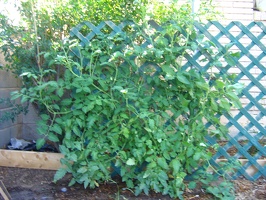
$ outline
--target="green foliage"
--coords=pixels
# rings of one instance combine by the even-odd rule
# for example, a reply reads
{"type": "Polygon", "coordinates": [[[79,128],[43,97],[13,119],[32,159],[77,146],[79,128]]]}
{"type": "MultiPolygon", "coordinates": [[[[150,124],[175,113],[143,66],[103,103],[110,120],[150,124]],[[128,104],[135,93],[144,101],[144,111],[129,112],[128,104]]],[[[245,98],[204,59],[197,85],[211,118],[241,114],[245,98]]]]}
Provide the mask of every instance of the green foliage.
{"type": "MultiPolygon", "coordinates": [[[[226,137],[227,130],[216,117],[230,110],[232,105],[241,106],[237,95],[242,86],[233,82],[225,75],[221,76],[212,72],[204,73],[192,68],[185,70],[181,68],[184,56],[201,48],[210,54],[214,66],[222,67],[222,59],[230,60],[233,55],[228,52],[223,57],[212,42],[203,40],[202,36],[197,34],[193,27],[194,17],[190,15],[190,6],[186,3],[179,11],[175,3],[166,8],[164,4],[155,3],[153,13],[146,8],[148,1],[65,1],[51,9],[38,9],[28,1],[24,2],[22,8],[26,20],[29,24],[27,32],[24,27],[13,27],[3,18],[1,35],[7,34],[2,46],[7,59],[13,65],[9,68],[23,79],[24,87],[19,91],[12,93],[13,99],[20,98],[22,102],[36,102],[41,110],[41,119],[38,123],[38,132],[45,137],[37,141],[37,146],[41,147],[47,139],[60,144],[59,148],[65,157],[60,161],[67,167],[56,171],[55,182],[69,172],[74,177],[69,184],[79,183],[91,188],[97,187],[100,183],[112,179],[111,174],[117,170],[129,189],[134,190],[136,195],[142,192],[146,194],[151,190],[182,199],[182,194],[186,187],[193,188],[199,179],[186,185],[184,180],[202,166],[204,170],[200,171],[200,179],[207,182],[213,179],[206,171],[211,154],[205,136],[226,137]],[[111,36],[99,34],[82,47],[78,41],[66,38],[70,28],[85,20],[97,23],[106,19],[117,22],[126,19],[134,19],[134,24],[128,25],[123,32],[111,36]],[[153,28],[154,22],[147,23],[146,18],[159,19],[161,27],[153,28]],[[209,122],[213,125],[209,129],[204,125],[209,122]],[[64,37],[64,45],[60,42],[64,37]]],[[[215,192],[216,197],[228,195],[215,192]]],[[[205,190],[211,192],[210,188],[205,190]]]]}
{"type": "Polygon", "coordinates": [[[191,189],[195,188],[199,183],[203,189],[208,193],[212,194],[215,198],[216,199],[224,199],[231,200],[235,199],[234,188],[234,184],[230,181],[229,176],[230,178],[230,174],[234,174],[234,170],[238,169],[241,165],[242,164],[237,161],[232,159],[225,162],[220,162],[219,164],[211,165],[208,161],[203,167],[198,169],[193,175],[194,180],[190,181],[188,187],[191,189]],[[196,180],[200,180],[198,182],[194,181],[196,180]]]}
{"type": "Polygon", "coordinates": [[[0,123],[11,120],[13,122],[14,122],[17,116],[21,114],[22,114],[26,115],[28,111],[28,104],[22,105],[23,104],[18,104],[13,101],[12,102],[9,98],[3,99],[5,98],[0,98],[0,105],[2,105],[7,108],[9,108],[9,110],[7,111],[3,111],[0,116],[0,123]]]}
{"type": "MultiPolygon", "coordinates": [[[[240,105],[236,93],[240,86],[232,83],[225,75],[221,77],[214,73],[210,75],[199,73],[196,69],[182,70],[178,57],[200,44],[194,42],[195,38],[193,30],[185,43],[181,42],[183,38],[180,33],[178,38],[171,28],[179,25],[172,23],[163,27],[163,31],[156,31],[146,24],[140,26],[134,25],[130,27],[131,32],[111,36],[99,35],[91,40],[86,46],[82,47],[74,39],[59,47],[57,43],[54,52],[47,52],[44,56],[50,59],[50,64],[60,66],[60,70],[64,72],[57,81],[44,81],[43,77],[55,72],[51,70],[43,70],[41,75],[26,72],[22,75],[33,79],[37,86],[14,93],[13,97],[20,97],[25,101],[37,101],[46,108],[47,113],[41,115],[38,131],[52,141],[56,142],[60,141],[60,151],[66,156],[61,162],[68,167],[57,172],[55,180],[59,179],[67,172],[72,172],[73,178],[70,184],[81,183],[86,187],[93,188],[102,182],[111,179],[112,168],[119,168],[123,181],[127,183],[128,188],[134,189],[136,196],[142,192],[147,194],[152,190],[175,197],[182,198],[182,192],[186,186],[184,179],[211,158],[205,136],[210,134],[219,137],[225,137],[227,132],[225,128],[215,116],[228,111],[232,105],[240,105]],[[151,42],[148,46],[140,45],[140,37],[151,42]],[[206,121],[211,122],[213,127],[210,131],[205,126],[206,121]],[[157,38],[152,40],[153,35],[147,35],[149,31],[153,31],[157,38]],[[79,57],[74,56],[72,52],[78,52],[79,57]]],[[[192,182],[188,187],[194,187],[192,182]]]]}
{"type": "MultiPolygon", "coordinates": [[[[49,64],[44,56],[43,52],[51,51],[51,43],[60,41],[67,37],[71,28],[84,21],[89,21],[96,24],[106,20],[110,20],[114,22],[120,22],[126,20],[131,20],[137,23],[142,23],[148,19],[153,19],[162,23],[170,20],[179,22],[179,27],[174,28],[187,27],[191,27],[191,22],[197,14],[191,15],[191,8],[190,3],[182,4],[178,0],[173,0],[166,4],[162,1],[150,0],[87,0],[83,1],[79,0],[45,1],[30,0],[26,0],[15,6],[20,10],[21,19],[19,25],[12,25],[12,22],[2,13],[0,13],[0,46],[5,55],[5,59],[9,62],[4,68],[12,71],[18,76],[24,72],[38,73],[39,76],[42,69],[51,69],[58,71],[57,66],[49,64]]],[[[209,1],[202,1],[201,7],[197,19],[202,20],[206,19],[206,14],[211,15],[216,13],[209,1]]],[[[36,84],[24,76],[23,82],[25,87],[36,84]]],[[[45,78],[48,80],[57,79],[57,77],[51,76],[45,78]]],[[[83,29],[80,31],[89,31],[83,29]]]]}
{"type": "MultiPolygon", "coordinates": [[[[43,52],[51,51],[51,46],[53,42],[62,41],[65,37],[69,35],[69,29],[83,21],[89,21],[96,24],[104,20],[111,20],[116,22],[128,19],[139,21],[142,18],[144,9],[147,2],[145,0],[139,2],[131,0],[89,0],[83,1],[69,0],[57,1],[52,3],[48,1],[41,2],[36,0],[26,0],[21,2],[17,6],[20,12],[21,18],[19,25],[13,25],[7,16],[1,13],[0,14],[0,43],[1,51],[5,54],[5,59],[8,63],[3,69],[11,70],[17,76],[25,72],[29,72],[40,75],[43,70],[49,69],[58,70],[57,66],[49,64],[44,56],[43,52]]],[[[24,75],[23,80],[24,87],[29,87],[37,84],[24,75]]],[[[52,75],[44,78],[47,80],[57,80],[58,77],[52,75]]]]}

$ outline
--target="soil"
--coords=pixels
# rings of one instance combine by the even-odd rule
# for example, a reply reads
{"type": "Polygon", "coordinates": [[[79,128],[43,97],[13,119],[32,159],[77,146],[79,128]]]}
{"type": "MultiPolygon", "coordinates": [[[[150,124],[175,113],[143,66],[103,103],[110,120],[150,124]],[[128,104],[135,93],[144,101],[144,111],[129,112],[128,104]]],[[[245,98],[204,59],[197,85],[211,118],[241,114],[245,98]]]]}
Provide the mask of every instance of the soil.
{"type": "MultiPolygon", "coordinates": [[[[130,191],[126,189],[126,186],[119,179],[115,179],[116,183],[112,182],[103,184],[95,189],[84,189],[82,185],[75,185],[71,187],[68,187],[68,183],[72,176],[68,175],[56,183],[53,182],[53,178],[55,171],[43,170],[28,169],[4,167],[0,167],[0,179],[4,184],[6,188],[13,200],[110,200],[114,199],[129,200],[167,200],[172,199],[168,196],[165,196],[160,194],[152,193],[148,196],[143,194],[137,197],[130,191]]],[[[263,177],[254,182],[251,182],[244,179],[240,179],[233,181],[235,186],[236,196],[236,200],[241,200],[266,199],[266,178],[263,177]]],[[[205,193],[199,188],[185,191],[184,198],[187,200],[201,200],[214,199],[214,197],[205,193]]],[[[3,199],[0,194],[0,200],[4,200],[3,199]]]]}

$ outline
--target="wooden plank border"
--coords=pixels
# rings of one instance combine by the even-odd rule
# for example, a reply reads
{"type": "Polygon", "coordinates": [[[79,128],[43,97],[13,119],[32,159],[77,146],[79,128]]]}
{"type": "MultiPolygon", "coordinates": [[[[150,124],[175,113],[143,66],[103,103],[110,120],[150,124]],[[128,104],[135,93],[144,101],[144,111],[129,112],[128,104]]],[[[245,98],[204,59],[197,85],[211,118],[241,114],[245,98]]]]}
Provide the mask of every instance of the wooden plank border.
{"type": "MultiPolygon", "coordinates": [[[[59,153],[34,152],[32,151],[24,151],[6,150],[0,149],[0,166],[10,167],[27,168],[34,169],[55,170],[59,169],[61,166],[60,159],[63,158],[63,155],[59,153]]],[[[246,171],[250,176],[254,175],[257,171],[256,167],[250,166],[246,171]]],[[[260,159],[256,162],[263,167],[265,167],[266,165],[266,159],[260,159]]],[[[243,165],[249,161],[246,159],[238,159],[242,165],[243,165]]],[[[216,162],[227,161],[226,159],[217,159],[216,162]]]]}
{"type": "Polygon", "coordinates": [[[59,169],[61,165],[60,160],[63,156],[62,154],[58,153],[54,153],[26,151],[6,150],[0,149],[0,166],[10,167],[27,168],[36,169],[55,170],[59,169]]]}

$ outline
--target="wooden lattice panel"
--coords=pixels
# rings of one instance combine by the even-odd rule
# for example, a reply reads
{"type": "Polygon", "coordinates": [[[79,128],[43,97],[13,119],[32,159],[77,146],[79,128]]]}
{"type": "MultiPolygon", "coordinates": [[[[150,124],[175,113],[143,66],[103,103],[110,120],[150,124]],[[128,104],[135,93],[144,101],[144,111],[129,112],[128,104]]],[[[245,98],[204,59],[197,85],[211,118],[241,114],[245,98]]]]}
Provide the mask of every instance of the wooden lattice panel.
{"type": "MultiPolygon", "coordinates": [[[[227,26],[223,26],[218,22],[210,22],[205,25],[197,24],[194,26],[220,49],[223,54],[226,51],[221,41],[231,42],[233,45],[229,50],[236,52],[240,52],[240,58],[232,58],[236,66],[232,66],[227,63],[221,68],[216,68],[221,74],[238,72],[234,82],[244,82],[245,86],[239,97],[246,102],[240,110],[232,110],[231,115],[226,114],[220,118],[225,118],[226,127],[230,130],[229,135],[229,141],[222,145],[212,159],[212,164],[215,164],[215,160],[222,158],[231,159],[232,157],[238,159],[248,159],[248,162],[244,163],[238,172],[233,177],[243,176],[250,180],[255,180],[262,175],[266,176],[266,169],[265,162],[260,163],[256,162],[260,159],[265,159],[266,153],[266,148],[265,144],[266,136],[266,106],[265,102],[266,96],[266,70],[265,66],[266,52],[266,28],[264,24],[260,22],[253,22],[246,26],[239,22],[230,22],[227,26]],[[251,168],[255,168],[254,173],[251,175],[245,172],[251,168]],[[235,153],[230,153],[233,148],[235,153]],[[242,63],[245,59],[245,64],[242,63]]],[[[206,71],[210,70],[212,59],[203,65],[199,62],[194,62],[206,53],[201,50],[192,56],[187,56],[187,62],[184,66],[185,68],[195,66],[201,71],[206,71]]],[[[209,137],[208,139],[211,144],[217,143],[216,139],[209,137]]]]}
{"type": "MultiPolygon", "coordinates": [[[[232,110],[232,115],[226,114],[223,116],[216,116],[221,118],[229,129],[229,140],[223,143],[219,143],[220,147],[217,152],[210,161],[214,166],[217,159],[226,159],[230,162],[231,158],[238,159],[247,159],[247,162],[241,162],[242,166],[233,176],[235,178],[242,175],[251,180],[255,180],[261,176],[266,176],[266,171],[265,162],[257,161],[266,157],[266,148],[265,144],[266,136],[266,70],[265,66],[266,62],[266,48],[264,44],[266,44],[266,28],[264,24],[260,22],[253,22],[246,26],[238,22],[232,22],[225,27],[218,22],[208,22],[205,26],[196,22],[195,28],[218,47],[221,57],[226,52],[225,43],[234,43],[229,47],[229,51],[240,52],[240,58],[231,57],[231,61],[234,62],[234,66],[225,62],[223,67],[213,67],[213,59],[202,47],[192,54],[186,54],[183,67],[184,70],[191,67],[196,68],[200,71],[208,72],[211,68],[222,74],[238,73],[234,81],[245,83],[245,87],[239,97],[243,100],[243,107],[239,110],[232,110]],[[255,172],[252,174],[246,172],[252,169],[255,172]],[[235,151],[233,154],[228,151],[233,148],[235,151]],[[203,56],[207,61],[200,62],[203,56]],[[244,118],[246,123],[242,123],[244,118]],[[250,151],[255,149],[255,152],[250,151]],[[256,33],[254,35],[254,28],[256,33]],[[256,111],[254,114],[254,108],[256,111]]],[[[106,34],[112,36],[118,33],[126,34],[125,27],[132,24],[132,22],[123,22],[117,25],[109,21],[105,21],[96,26],[89,22],[83,22],[72,29],[70,35],[79,40],[82,47],[97,35],[106,34]]],[[[153,66],[153,76],[160,67],[155,63],[143,63],[139,68],[139,72],[144,74],[148,67],[153,66]]],[[[163,29],[153,21],[149,25],[157,31],[163,29]]],[[[214,138],[208,137],[209,144],[216,144],[218,141],[214,138]]],[[[140,44],[143,47],[150,45],[150,41],[147,39],[140,44]]],[[[74,55],[80,57],[78,51],[73,51],[74,55]]],[[[187,35],[184,31],[182,35],[187,35]]],[[[132,60],[136,59],[133,56],[132,60]]],[[[151,38],[156,38],[156,34],[155,36],[151,38]]]]}

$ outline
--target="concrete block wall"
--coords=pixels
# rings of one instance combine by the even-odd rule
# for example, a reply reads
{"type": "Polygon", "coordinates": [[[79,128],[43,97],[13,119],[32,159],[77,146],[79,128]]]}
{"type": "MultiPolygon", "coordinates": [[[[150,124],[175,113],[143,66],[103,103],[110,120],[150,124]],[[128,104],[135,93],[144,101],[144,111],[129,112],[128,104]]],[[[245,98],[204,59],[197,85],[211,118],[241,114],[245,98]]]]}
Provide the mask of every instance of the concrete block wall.
{"type": "MultiPolygon", "coordinates": [[[[23,119],[21,115],[15,120],[14,124],[12,121],[7,121],[0,123],[0,148],[4,147],[5,145],[9,143],[11,137],[21,137],[22,129],[22,125],[23,119]]],[[[5,99],[10,97],[10,92],[14,91],[19,89],[20,85],[20,81],[13,76],[11,72],[3,71],[5,70],[0,70],[0,98],[4,98],[5,99]]],[[[7,112],[12,108],[7,105],[3,104],[0,104],[0,116],[1,116],[6,112],[7,112]]],[[[4,65],[4,59],[3,55],[0,54],[0,65],[4,65]]]]}
{"type": "Polygon", "coordinates": [[[22,116],[23,120],[23,123],[21,135],[22,138],[28,140],[35,140],[41,137],[42,136],[38,135],[36,129],[37,131],[36,122],[37,122],[39,118],[38,111],[31,103],[29,106],[29,110],[27,114],[22,116]]]}
{"type": "MultiPolygon", "coordinates": [[[[30,105],[29,107],[29,111],[27,115],[21,114],[17,117],[15,121],[13,123],[11,120],[0,123],[0,148],[4,148],[10,141],[11,138],[14,137],[21,139],[31,140],[35,140],[40,137],[36,132],[36,122],[38,119],[38,111],[33,107],[35,106],[30,105]]],[[[10,98],[10,93],[13,91],[19,90],[21,85],[21,83],[19,79],[14,76],[15,75],[10,72],[4,71],[5,70],[0,70],[0,98],[7,99],[5,98],[10,98]]],[[[10,111],[12,108],[7,105],[3,104],[0,104],[0,116],[1,116],[6,112],[10,111]]],[[[5,65],[4,56],[0,54],[0,65],[5,65]]]]}

